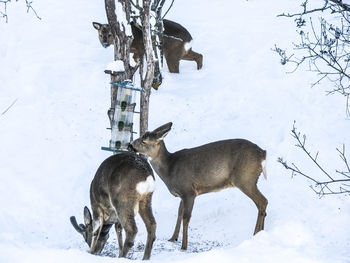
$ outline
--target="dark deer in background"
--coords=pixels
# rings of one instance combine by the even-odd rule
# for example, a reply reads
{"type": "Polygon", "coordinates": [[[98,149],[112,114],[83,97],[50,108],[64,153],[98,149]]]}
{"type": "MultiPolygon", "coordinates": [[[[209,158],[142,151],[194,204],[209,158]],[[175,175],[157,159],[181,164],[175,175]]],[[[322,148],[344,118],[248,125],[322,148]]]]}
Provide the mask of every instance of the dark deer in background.
{"type": "Polygon", "coordinates": [[[143,259],[149,259],[155,237],[156,223],[152,213],[151,202],[152,195],[154,188],[154,176],[151,168],[145,159],[134,154],[128,153],[120,153],[107,158],[99,167],[93,180],[90,187],[90,198],[92,211],[92,215],[87,207],[84,208],[84,218],[85,224],[78,224],[74,216],[70,218],[72,225],[78,232],[82,234],[90,249],[90,253],[98,254],[102,251],[109,236],[109,231],[114,223],[117,235],[119,248],[119,257],[125,257],[132,246],[137,232],[137,228],[134,217],[139,213],[146,226],[148,235],[143,259]],[[123,245],[122,232],[123,228],[127,236],[123,245]]]}
{"type": "Polygon", "coordinates": [[[183,221],[183,230],[182,249],[186,250],[188,241],[187,234],[195,197],[205,193],[212,192],[231,187],[237,187],[251,199],[256,205],[258,209],[258,215],[254,234],[264,229],[264,221],[266,214],[267,200],[257,188],[257,181],[262,171],[266,179],[265,165],[266,152],[251,142],[243,139],[237,139],[218,141],[194,148],[181,150],[174,153],[169,153],[166,148],[163,139],[171,129],[172,123],[168,123],[150,132],[145,133],[142,137],[132,142],[131,147],[136,151],[149,157],[152,166],[156,172],[164,182],[169,190],[173,195],[181,198],[176,226],[170,241],[176,241],[178,237],[181,224],[183,221]]]}
{"type": "MultiPolygon", "coordinates": [[[[169,71],[172,73],[179,73],[179,64],[180,60],[184,60],[195,61],[197,64],[197,69],[202,69],[203,56],[200,54],[193,51],[191,47],[192,36],[190,34],[184,27],[177,23],[169,20],[163,19],[164,32],[163,33],[163,47],[164,55],[166,59],[169,71]]],[[[134,55],[135,60],[143,58],[145,51],[143,41],[142,30],[132,22],[131,24],[132,32],[134,38],[130,50],[134,55]]],[[[94,28],[98,30],[99,39],[103,47],[107,47],[114,44],[109,24],[101,24],[93,21],[94,28]]]]}

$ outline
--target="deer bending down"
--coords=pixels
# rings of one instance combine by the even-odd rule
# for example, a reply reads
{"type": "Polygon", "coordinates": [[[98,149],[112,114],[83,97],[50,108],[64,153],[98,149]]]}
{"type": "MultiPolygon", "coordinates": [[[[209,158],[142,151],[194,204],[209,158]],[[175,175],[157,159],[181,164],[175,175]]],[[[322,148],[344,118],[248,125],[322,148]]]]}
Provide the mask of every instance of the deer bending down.
{"type": "Polygon", "coordinates": [[[74,216],[70,218],[72,225],[78,232],[82,234],[90,249],[90,253],[94,254],[98,254],[102,251],[109,236],[109,231],[114,223],[117,235],[119,250],[119,257],[125,257],[132,246],[137,232],[137,228],[134,217],[139,213],[146,226],[148,235],[143,259],[149,259],[155,237],[156,223],[152,213],[151,202],[152,195],[154,188],[154,176],[151,168],[145,159],[134,154],[128,153],[120,153],[107,158],[99,167],[93,180],[90,187],[90,198],[92,211],[92,215],[87,207],[84,208],[84,220],[85,224],[78,224],[74,216]],[[127,236],[123,245],[122,232],[123,228],[127,236]]]}
{"type": "MultiPolygon", "coordinates": [[[[179,73],[179,64],[180,60],[196,61],[198,70],[202,68],[203,59],[202,55],[193,51],[190,44],[192,40],[192,37],[188,31],[184,27],[177,23],[163,18],[164,33],[163,31],[163,49],[168,68],[171,73],[179,73]]],[[[132,22],[131,25],[133,37],[134,38],[130,48],[130,52],[134,53],[134,57],[135,61],[143,58],[145,51],[144,47],[142,30],[132,22]]],[[[103,47],[107,47],[114,44],[113,38],[109,24],[101,24],[93,21],[94,28],[98,30],[99,39],[103,47]]]]}
{"type": "Polygon", "coordinates": [[[163,139],[171,129],[172,123],[168,123],[151,132],[147,132],[140,138],[132,142],[130,147],[136,151],[149,157],[152,166],[156,172],[164,182],[169,190],[173,195],[181,198],[175,230],[169,241],[176,241],[178,237],[181,224],[183,221],[183,236],[181,249],[186,250],[188,241],[187,233],[195,198],[198,195],[219,190],[230,187],[237,187],[251,199],[253,200],[258,209],[258,215],[254,234],[264,229],[264,221],[266,214],[267,200],[257,188],[257,181],[262,171],[266,179],[265,161],[266,157],[266,152],[251,142],[243,139],[237,139],[218,141],[194,148],[181,150],[174,153],[169,153],[166,148],[163,139]]]}

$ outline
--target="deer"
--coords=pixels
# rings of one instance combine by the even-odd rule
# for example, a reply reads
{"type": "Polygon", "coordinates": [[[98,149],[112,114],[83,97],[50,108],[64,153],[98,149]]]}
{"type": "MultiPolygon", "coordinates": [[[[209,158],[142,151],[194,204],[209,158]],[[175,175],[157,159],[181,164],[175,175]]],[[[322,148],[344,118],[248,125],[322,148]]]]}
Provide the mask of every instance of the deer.
{"type": "MultiPolygon", "coordinates": [[[[198,70],[202,68],[203,62],[203,55],[193,51],[191,46],[192,36],[182,25],[167,19],[163,19],[163,24],[164,28],[163,35],[163,49],[169,72],[174,73],[179,73],[179,66],[180,60],[187,60],[196,62],[198,70]]],[[[131,26],[133,38],[130,49],[130,52],[134,54],[135,61],[143,58],[145,51],[143,39],[142,27],[131,21],[131,26]]],[[[99,39],[102,46],[106,48],[109,46],[114,44],[114,41],[109,24],[103,24],[96,22],[92,22],[93,26],[98,32],[99,39]]]]}
{"type": "Polygon", "coordinates": [[[143,258],[145,260],[150,259],[153,243],[155,239],[156,223],[152,212],[151,201],[155,183],[153,172],[146,159],[133,153],[126,152],[113,155],[101,163],[91,183],[90,190],[90,199],[92,211],[92,216],[88,207],[84,207],[84,224],[78,224],[75,217],[71,215],[70,220],[73,226],[78,233],[82,234],[90,249],[90,254],[100,254],[104,247],[109,236],[109,230],[114,225],[116,231],[119,249],[119,257],[126,257],[128,252],[132,247],[138,230],[135,221],[136,214],[139,213],[147,229],[147,240],[143,258]],[[122,233],[123,228],[126,235],[124,243],[122,233]]]}
{"type": "Polygon", "coordinates": [[[191,216],[195,198],[199,195],[211,192],[215,192],[226,188],[237,187],[254,202],[258,210],[258,215],[254,232],[254,235],[264,229],[264,223],[268,201],[261,192],[257,189],[257,181],[262,172],[266,180],[266,170],[265,165],[266,155],[266,151],[250,141],[243,139],[234,139],[218,141],[203,145],[198,147],[187,149],[183,149],[173,153],[168,152],[164,142],[164,137],[168,134],[173,124],[170,122],[157,128],[151,132],[147,132],[141,137],[135,140],[130,144],[130,148],[138,153],[148,157],[152,167],[166,185],[171,194],[181,199],[175,229],[172,236],[169,241],[177,241],[181,225],[183,222],[183,232],[181,249],[186,251],[188,244],[188,228],[191,216]]]}

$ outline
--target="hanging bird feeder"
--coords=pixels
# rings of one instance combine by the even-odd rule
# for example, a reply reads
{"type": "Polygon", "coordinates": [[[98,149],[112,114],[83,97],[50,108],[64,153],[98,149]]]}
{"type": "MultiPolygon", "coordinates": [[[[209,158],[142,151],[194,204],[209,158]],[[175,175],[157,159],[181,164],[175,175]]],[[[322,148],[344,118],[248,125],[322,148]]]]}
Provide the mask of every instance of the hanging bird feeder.
{"type": "MultiPolygon", "coordinates": [[[[101,147],[102,150],[110,151],[115,152],[121,152],[128,151],[128,146],[132,139],[133,131],[133,116],[135,112],[136,103],[135,102],[136,96],[136,92],[144,92],[143,88],[136,88],[131,80],[126,80],[122,81],[110,82],[112,88],[117,88],[117,92],[113,111],[115,112],[111,121],[111,138],[109,142],[109,147],[101,147]]],[[[110,74],[106,69],[106,73],[110,74]]]]}

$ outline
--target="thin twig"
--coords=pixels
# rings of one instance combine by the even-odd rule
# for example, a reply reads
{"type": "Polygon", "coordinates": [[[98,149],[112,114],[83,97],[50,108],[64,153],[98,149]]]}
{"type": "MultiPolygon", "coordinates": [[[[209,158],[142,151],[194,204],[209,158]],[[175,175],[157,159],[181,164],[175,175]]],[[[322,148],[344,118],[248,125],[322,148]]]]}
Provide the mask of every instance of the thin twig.
{"type": "Polygon", "coordinates": [[[16,98],[12,103],[6,110],[1,113],[1,115],[2,115],[6,114],[11,107],[15,105],[14,104],[18,101],[18,98],[16,98]]]}
{"type": "Polygon", "coordinates": [[[326,181],[320,181],[300,170],[294,162],[290,165],[280,157],[278,160],[284,167],[292,172],[292,176],[299,175],[303,176],[314,183],[314,186],[310,185],[311,189],[321,197],[325,195],[334,194],[346,194],[350,193],[350,166],[347,160],[345,153],[345,144],[342,150],[336,149],[338,152],[341,159],[344,163],[347,171],[335,170],[336,174],[343,176],[342,178],[336,178],[336,176],[332,176],[321,166],[317,160],[319,153],[318,151],[314,158],[311,153],[311,152],[306,149],[306,135],[301,135],[301,133],[296,131],[295,122],[294,123],[292,133],[293,138],[295,138],[297,142],[296,146],[302,150],[313,162],[316,166],[326,177],[331,179],[326,181]],[[334,186],[335,187],[339,186],[339,190],[334,190],[334,186]],[[349,184],[345,183],[349,182],[349,184]]]}

